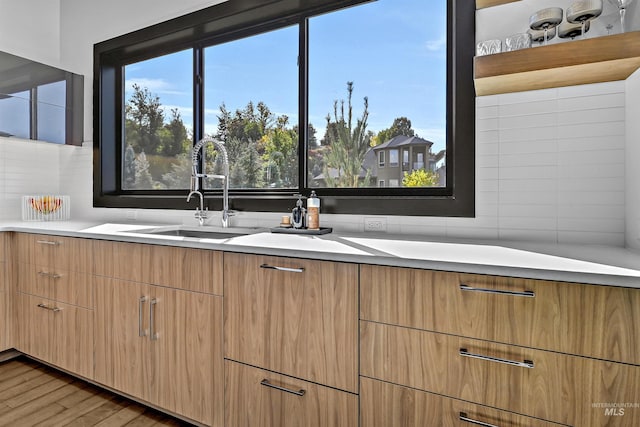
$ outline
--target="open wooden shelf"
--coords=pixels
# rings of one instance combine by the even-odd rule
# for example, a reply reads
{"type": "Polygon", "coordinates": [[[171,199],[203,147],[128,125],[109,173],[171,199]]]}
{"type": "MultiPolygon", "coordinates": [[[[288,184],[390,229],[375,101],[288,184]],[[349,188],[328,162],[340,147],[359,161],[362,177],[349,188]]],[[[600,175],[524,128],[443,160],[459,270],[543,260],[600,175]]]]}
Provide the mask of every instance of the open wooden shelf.
{"type": "Polygon", "coordinates": [[[476,9],[481,9],[489,7],[496,6],[500,5],[517,1],[521,1],[519,0],[476,0],[476,9]]]}
{"type": "Polygon", "coordinates": [[[474,60],[474,77],[477,96],[586,84],[622,80],[628,77],[640,67],[640,31],[561,43],[509,52],[477,57],[474,60]]]}

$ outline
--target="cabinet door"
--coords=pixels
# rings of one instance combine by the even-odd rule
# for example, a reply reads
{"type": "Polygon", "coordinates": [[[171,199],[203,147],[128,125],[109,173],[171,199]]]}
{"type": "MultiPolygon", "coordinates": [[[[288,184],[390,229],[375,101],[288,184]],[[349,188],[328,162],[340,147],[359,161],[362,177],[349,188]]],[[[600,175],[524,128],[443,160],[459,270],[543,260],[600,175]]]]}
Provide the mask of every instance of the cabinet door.
{"type": "Polygon", "coordinates": [[[543,349],[640,365],[640,293],[638,289],[533,280],[528,279],[391,267],[362,265],[360,278],[361,318],[366,320],[543,349]]]}
{"type": "Polygon", "coordinates": [[[368,427],[388,427],[392,426],[413,427],[433,426],[450,427],[468,425],[500,426],[511,427],[560,427],[561,425],[496,409],[413,389],[362,377],[361,382],[361,425],[368,427]]]}
{"type": "Polygon", "coordinates": [[[338,427],[356,427],[358,423],[358,395],[326,387],[251,367],[231,361],[225,361],[225,425],[236,427],[323,427],[327,426],[338,427]]]}
{"type": "Polygon", "coordinates": [[[640,366],[605,361],[436,333],[363,321],[361,325],[361,375],[368,377],[448,396],[559,423],[578,426],[599,426],[614,422],[616,426],[629,427],[640,425],[640,408],[632,408],[626,411],[624,417],[611,421],[603,409],[592,404],[615,402],[640,402],[640,366]]]}
{"type": "Polygon", "coordinates": [[[33,296],[18,293],[19,341],[19,350],[61,368],[89,379],[93,379],[93,311],[33,296]]]}
{"type": "Polygon", "coordinates": [[[224,388],[222,333],[222,298],[211,295],[158,287],[151,287],[151,298],[150,308],[153,314],[153,322],[150,334],[151,363],[153,367],[156,387],[152,392],[150,401],[173,412],[208,425],[223,426],[224,388]]]}
{"type": "Polygon", "coordinates": [[[150,299],[149,286],[106,278],[96,278],[95,295],[96,304],[95,315],[95,380],[103,384],[133,396],[148,400],[150,383],[149,346],[149,309],[150,299]]]}
{"type": "Polygon", "coordinates": [[[357,266],[350,264],[237,254],[225,254],[225,295],[224,300],[225,330],[225,357],[255,366],[341,389],[356,392],[358,379],[357,350],[358,285],[357,266]]]}
{"type": "Polygon", "coordinates": [[[44,307],[38,307],[44,304],[47,308],[46,300],[20,293],[16,294],[16,312],[17,316],[20,320],[17,324],[17,343],[16,348],[20,351],[47,362],[53,363],[53,348],[52,350],[54,328],[53,324],[54,318],[54,314],[52,310],[48,310],[44,307]]]}
{"type": "MultiPolygon", "coordinates": [[[[8,309],[7,292],[0,289],[0,352],[9,349],[8,339],[10,324],[9,320],[10,320],[8,309]]],[[[0,282],[2,279],[3,271],[4,267],[4,263],[0,263],[0,282]]]]}

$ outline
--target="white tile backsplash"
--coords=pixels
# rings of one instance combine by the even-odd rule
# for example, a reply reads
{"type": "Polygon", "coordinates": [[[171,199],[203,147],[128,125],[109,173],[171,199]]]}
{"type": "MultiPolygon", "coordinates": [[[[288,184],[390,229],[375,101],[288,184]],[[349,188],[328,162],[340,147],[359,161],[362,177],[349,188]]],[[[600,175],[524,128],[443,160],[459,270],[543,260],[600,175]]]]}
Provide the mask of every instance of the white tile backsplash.
{"type": "MultiPolygon", "coordinates": [[[[490,96],[477,98],[476,181],[476,218],[387,217],[388,232],[446,237],[510,239],[567,243],[625,245],[625,167],[626,155],[625,82],[592,85],[490,96]]],[[[92,209],[92,144],[88,143],[83,147],[65,147],[1,138],[0,143],[0,218],[19,218],[19,196],[28,192],[59,192],[72,196],[72,218],[98,219],[124,221],[130,209],[92,209]]],[[[193,213],[186,211],[135,210],[139,221],[193,223],[193,213]]],[[[322,223],[342,231],[363,232],[365,215],[323,215],[322,223]]],[[[241,212],[234,220],[236,225],[267,226],[279,221],[281,213],[263,213],[241,212]]]]}

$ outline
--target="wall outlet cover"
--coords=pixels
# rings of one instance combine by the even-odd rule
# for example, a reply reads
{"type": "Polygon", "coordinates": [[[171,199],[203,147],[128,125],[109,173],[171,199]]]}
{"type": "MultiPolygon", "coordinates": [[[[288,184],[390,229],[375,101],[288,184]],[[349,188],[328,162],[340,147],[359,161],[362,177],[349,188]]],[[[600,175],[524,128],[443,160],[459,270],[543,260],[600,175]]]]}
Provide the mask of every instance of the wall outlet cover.
{"type": "Polygon", "coordinates": [[[364,222],[364,231],[375,232],[387,232],[387,219],[383,217],[365,217],[364,222]]]}

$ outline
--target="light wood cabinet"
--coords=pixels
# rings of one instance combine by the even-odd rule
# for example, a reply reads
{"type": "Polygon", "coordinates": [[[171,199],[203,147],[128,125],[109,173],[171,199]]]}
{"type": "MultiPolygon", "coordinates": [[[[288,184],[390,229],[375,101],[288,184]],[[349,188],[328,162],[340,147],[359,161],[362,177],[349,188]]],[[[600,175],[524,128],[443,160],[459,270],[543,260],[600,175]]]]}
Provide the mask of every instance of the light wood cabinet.
{"type": "Polygon", "coordinates": [[[167,410],[208,425],[221,426],[223,422],[223,403],[222,308],[221,297],[101,277],[96,280],[96,308],[95,345],[96,353],[95,378],[98,382],[149,402],[167,410]]]}
{"type": "Polygon", "coordinates": [[[7,270],[7,264],[5,261],[5,248],[6,242],[5,233],[0,233],[0,352],[10,348],[10,341],[9,336],[12,324],[10,321],[9,304],[7,290],[7,279],[8,275],[7,270]]]}
{"type": "Polygon", "coordinates": [[[392,426],[413,427],[433,426],[448,427],[467,425],[483,425],[517,427],[558,427],[562,425],[484,406],[475,404],[461,400],[448,398],[438,395],[363,377],[360,391],[361,425],[368,427],[388,427],[392,426]]]}
{"type": "Polygon", "coordinates": [[[89,379],[93,379],[93,282],[91,274],[91,253],[92,241],[84,239],[35,234],[15,233],[12,239],[12,278],[15,282],[15,301],[16,335],[15,340],[17,349],[68,371],[89,379]]]}
{"type": "Polygon", "coordinates": [[[361,319],[513,344],[640,365],[640,291],[636,289],[568,283],[402,268],[362,265],[361,270],[361,319]]]}
{"type": "Polygon", "coordinates": [[[45,268],[59,269],[69,271],[88,273],[92,273],[92,241],[87,239],[36,234],[16,233],[14,236],[14,246],[15,260],[20,263],[35,265],[45,268]]]}
{"type": "Polygon", "coordinates": [[[225,291],[224,304],[225,357],[251,365],[347,391],[358,392],[358,269],[356,265],[350,264],[239,254],[225,254],[224,263],[225,291]]]}
{"type": "Polygon", "coordinates": [[[185,248],[109,241],[95,241],[93,262],[96,275],[143,283],[149,283],[192,291],[222,295],[223,288],[222,271],[222,253],[218,251],[185,248]]]}
{"type": "Polygon", "coordinates": [[[25,353],[86,378],[93,378],[93,311],[34,296],[17,293],[17,310],[19,314],[17,344],[17,349],[25,353]]]}
{"type": "Polygon", "coordinates": [[[323,427],[327,426],[338,427],[358,427],[358,395],[307,382],[231,361],[225,361],[225,425],[236,427],[323,427]]]}
{"type": "Polygon", "coordinates": [[[92,284],[93,276],[89,274],[65,270],[55,267],[47,267],[36,265],[21,263],[16,263],[15,270],[15,278],[17,283],[18,291],[28,294],[35,295],[41,297],[87,308],[93,308],[93,286],[92,284]]]}
{"type": "MultiPolygon", "coordinates": [[[[407,386],[559,423],[578,426],[608,425],[609,420],[601,409],[590,407],[595,402],[640,402],[640,367],[553,352],[532,349],[395,326],[363,321],[361,325],[361,375],[407,386]]],[[[640,409],[618,421],[617,426],[636,426],[640,424],[640,409]]]]}

